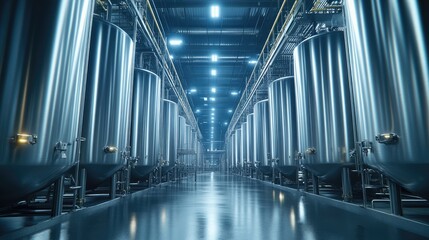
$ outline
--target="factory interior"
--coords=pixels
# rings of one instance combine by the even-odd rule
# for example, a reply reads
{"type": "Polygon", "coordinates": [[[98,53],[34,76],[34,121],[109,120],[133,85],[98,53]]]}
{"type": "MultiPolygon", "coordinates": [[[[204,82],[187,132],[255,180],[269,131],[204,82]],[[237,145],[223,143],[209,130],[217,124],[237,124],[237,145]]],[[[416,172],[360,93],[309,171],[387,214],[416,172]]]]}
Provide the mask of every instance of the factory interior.
{"type": "Polygon", "coordinates": [[[296,239],[312,240],[339,239],[429,239],[429,37],[429,2],[425,0],[72,0],[0,0],[0,240],[144,239],[168,240],[296,239]]]}

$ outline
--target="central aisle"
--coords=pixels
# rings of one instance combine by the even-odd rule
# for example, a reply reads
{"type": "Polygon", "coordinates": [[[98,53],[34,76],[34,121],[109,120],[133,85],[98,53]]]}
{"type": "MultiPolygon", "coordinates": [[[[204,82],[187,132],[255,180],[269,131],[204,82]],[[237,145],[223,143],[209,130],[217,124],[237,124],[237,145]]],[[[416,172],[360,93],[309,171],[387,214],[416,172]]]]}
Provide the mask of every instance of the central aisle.
{"type": "Polygon", "coordinates": [[[125,197],[105,206],[99,206],[89,211],[85,210],[74,213],[62,222],[33,234],[28,235],[23,239],[150,239],[162,240],[167,239],[182,240],[203,239],[216,240],[223,239],[227,240],[236,239],[244,240],[259,239],[267,240],[273,239],[424,239],[423,237],[410,233],[364,215],[359,215],[336,207],[321,203],[313,198],[303,196],[298,192],[280,190],[269,185],[253,180],[236,176],[218,174],[217,172],[198,175],[198,181],[194,182],[193,176],[178,183],[166,184],[125,197]]]}

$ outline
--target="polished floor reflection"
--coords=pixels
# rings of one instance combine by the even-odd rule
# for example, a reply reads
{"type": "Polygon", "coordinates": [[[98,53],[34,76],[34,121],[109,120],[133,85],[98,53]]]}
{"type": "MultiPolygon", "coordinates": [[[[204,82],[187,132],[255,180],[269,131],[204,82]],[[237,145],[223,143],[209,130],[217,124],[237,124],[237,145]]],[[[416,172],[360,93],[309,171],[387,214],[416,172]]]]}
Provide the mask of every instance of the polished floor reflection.
{"type": "Polygon", "coordinates": [[[283,191],[266,184],[253,180],[235,176],[230,176],[217,173],[199,174],[198,181],[194,182],[192,178],[176,183],[167,184],[143,191],[121,199],[115,203],[97,207],[90,211],[84,210],[72,214],[65,220],[35,233],[31,233],[19,239],[155,239],[159,240],[168,239],[180,240],[205,239],[213,240],[230,239],[354,239],[425,239],[425,234],[421,235],[414,233],[409,229],[401,229],[389,223],[389,219],[376,220],[365,214],[359,214],[344,210],[333,205],[324,204],[314,198],[303,196],[298,192],[283,191]]]}

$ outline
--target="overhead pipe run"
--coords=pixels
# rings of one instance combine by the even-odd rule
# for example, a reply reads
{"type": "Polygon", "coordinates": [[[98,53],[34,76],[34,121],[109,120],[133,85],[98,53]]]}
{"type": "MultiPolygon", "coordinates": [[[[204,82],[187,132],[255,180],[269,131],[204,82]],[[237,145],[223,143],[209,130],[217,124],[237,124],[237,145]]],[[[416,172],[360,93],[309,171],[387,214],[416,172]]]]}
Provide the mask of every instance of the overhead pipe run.
{"type": "Polygon", "coordinates": [[[257,35],[259,34],[259,30],[251,28],[242,28],[244,29],[238,28],[233,28],[209,29],[199,28],[195,28],[193,29],[177,29],[176,32],[180,34],[199,35],[257,35]]]}

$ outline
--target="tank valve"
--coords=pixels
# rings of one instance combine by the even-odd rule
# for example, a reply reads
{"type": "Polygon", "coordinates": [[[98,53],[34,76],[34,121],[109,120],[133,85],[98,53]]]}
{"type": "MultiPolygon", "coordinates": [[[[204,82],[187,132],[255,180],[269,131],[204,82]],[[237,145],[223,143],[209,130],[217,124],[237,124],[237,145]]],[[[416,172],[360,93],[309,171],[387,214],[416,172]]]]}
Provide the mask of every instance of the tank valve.
{"type": "Polygon", "coordinates": [[[389,145],[398,143],[399,139],[399,136],[397,134],[393,133],[383,133],[376,136],[375,135],[375,140],[379,143],[389,145]]]}
{"type": "Polygon", "coordinates": [[[105,146],[104,148],[104,152],[107,153],[116,153],[118,151],[117,147],[111,146],[105,146]]]}
{"type": "Polygon", "coordinates": [[[306,153],[306,154],[311,155],[315,155],[316,153],[316,148],[312,147],[311,148],[307,148],[306,153]]]}
{"type": "Polygon", "coordinates": [[[368,154],[373,152],[372,142],[368,141],[365,140],[365,141],[360,142],[359,145],[363,154],[366,156],[368,156],[368,154]]]}
{"type": "Polygon", "coordinates": [[[61,152],[60,153],[60,158],[64,158],[63,159],[67,158],[66,152],[68,148],[71,144],[72,143],[62,142],[60,141],[55,144],[55,149],[54,147],[55,151],[61,152]]]}
{"type": "Polygon", "coordinates": [[[27,144],[33,145],[37,143],[38,136],[34,134],[16,134],[15,136],[10,138],[10,142],[16,145],[20,145],[27,144]]]}

